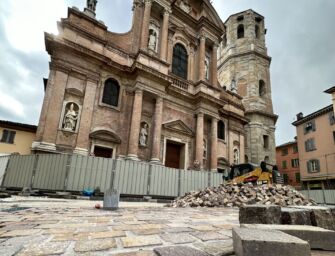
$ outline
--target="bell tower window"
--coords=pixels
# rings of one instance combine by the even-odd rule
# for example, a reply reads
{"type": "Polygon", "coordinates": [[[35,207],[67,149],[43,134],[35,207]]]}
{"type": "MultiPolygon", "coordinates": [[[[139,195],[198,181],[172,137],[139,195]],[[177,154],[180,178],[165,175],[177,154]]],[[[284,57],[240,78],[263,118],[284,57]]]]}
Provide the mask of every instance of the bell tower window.
{"type": "Polygon", "coordinates": [[[244,38],[244,25],[240,24],[237,29],[237,37],[238,39],[243,38],[244,38]]]}

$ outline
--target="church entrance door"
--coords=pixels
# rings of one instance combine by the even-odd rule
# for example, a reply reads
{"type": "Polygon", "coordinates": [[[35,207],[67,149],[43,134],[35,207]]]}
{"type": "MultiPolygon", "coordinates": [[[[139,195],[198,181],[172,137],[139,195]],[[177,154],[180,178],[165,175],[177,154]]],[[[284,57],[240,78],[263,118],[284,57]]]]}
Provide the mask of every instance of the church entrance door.
{"type": "Polygon", "coordinates": [[[182,145],[168,141],[167,140],[166,149],[165,166],[167,167],[179,169],[181,168],[180,163],[181,165],[181,154],[183,145],[182,145]]]}
{"type": "Polygon", "coordinates": [[[94,155],[95,157],[112,158],[113,154],[113,149],[109,148],[107,148],[95,146],[94,149],[94,155]]]}

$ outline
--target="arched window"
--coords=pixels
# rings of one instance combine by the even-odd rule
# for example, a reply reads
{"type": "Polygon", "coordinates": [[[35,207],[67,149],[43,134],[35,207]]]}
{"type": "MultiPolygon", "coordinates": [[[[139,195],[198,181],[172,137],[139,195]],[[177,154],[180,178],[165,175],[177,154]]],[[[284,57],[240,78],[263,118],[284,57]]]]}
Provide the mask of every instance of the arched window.
{"type": "Polygon", "coordinates": [[[260,30],[258,25],[255,25],[255,37],[258,38],[259,38],[259,32],[260,30]]]}
{"type": "Polygon", "coordinates": [[[117,107],[118,105],[120,89],[120,87],[117,81],[113,79],[109,79],[105,82],[102,100],[102,103],[117,107]]]}
{"type": "Polygon", "coordinates": [[[223,121],[221,119],[218,123],[218,130],[217,128],[218,136],[217,134],[218,139],[226,140],[225,139],[225,125],[223,121]]]}
{"type": "Polygon", "coordinates": [[[266,90],[265,83],[263,80],[260,80],[259,83],[259,96],[261,96],[261,97],[265,95],[266,94],[266,90]]]}
{"type": "Polygon", "coordinates": [[[172,73],[182,78],[187,79],[188,59],[187,51],[183,45],[179,43],[178,43],[174,46],[173,53],[173,58],[172,69],[172,73]]]}
{"type": "Polygon", "coordinates": [[[240,24],[237,29],[237,37],[238,39],[243,38],[244,38],[244,25],[240,24]]]}

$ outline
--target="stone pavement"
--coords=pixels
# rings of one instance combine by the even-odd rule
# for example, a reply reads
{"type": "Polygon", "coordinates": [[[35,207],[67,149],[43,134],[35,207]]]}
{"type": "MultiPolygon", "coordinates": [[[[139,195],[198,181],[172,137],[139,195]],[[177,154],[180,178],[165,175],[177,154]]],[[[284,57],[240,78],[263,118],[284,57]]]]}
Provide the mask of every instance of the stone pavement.
{"type": "Polygon", "coordinates": [[[27,197],[14,197],[0,201],[0,255],[108,255],[129,256],[182,255],[187,256],[223,255],[222,252],[232,252],[232,227],[238,226],[238,210],[229,208],[165,208],[161,204],[139,203],[121,203],[118,211],[107,211],[95,209],[94,205],[98,202],[83,200],[69,200],[27,197]],[[19,211],[6,212],[6,210],[15,208],[19,211]],[[17,207],[32,207],[23,210],[17,207]]]}

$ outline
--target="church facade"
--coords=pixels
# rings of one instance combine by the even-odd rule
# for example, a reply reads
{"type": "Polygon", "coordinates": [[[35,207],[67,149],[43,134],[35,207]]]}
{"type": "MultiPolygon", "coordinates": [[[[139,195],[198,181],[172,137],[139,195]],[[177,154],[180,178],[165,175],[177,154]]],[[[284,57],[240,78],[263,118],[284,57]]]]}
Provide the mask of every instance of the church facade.
{"type": "Polygon", "coordinates": [[[145,161],[164,165],[171,168],[222,171],[232,164],[245,162],[247,133],[245,128],[249,123],[241,95],[234,91],[223,88],[218,80],[218,51],[226,31],[226,27],[208,0],[133,0],[133,23],[130,31],[123,34],[110,32],[104,23],[95,19],[95,8],[98,1],[87,1],[87,8],[83,11],[73,8],[68,8],[68,17],[59,21],[59,35],[45,34],[46,49],[51,57],[49,77],[45,84],[45,94],[36,137],[32,146],[34,153],[69,153],[145,161]]]}

